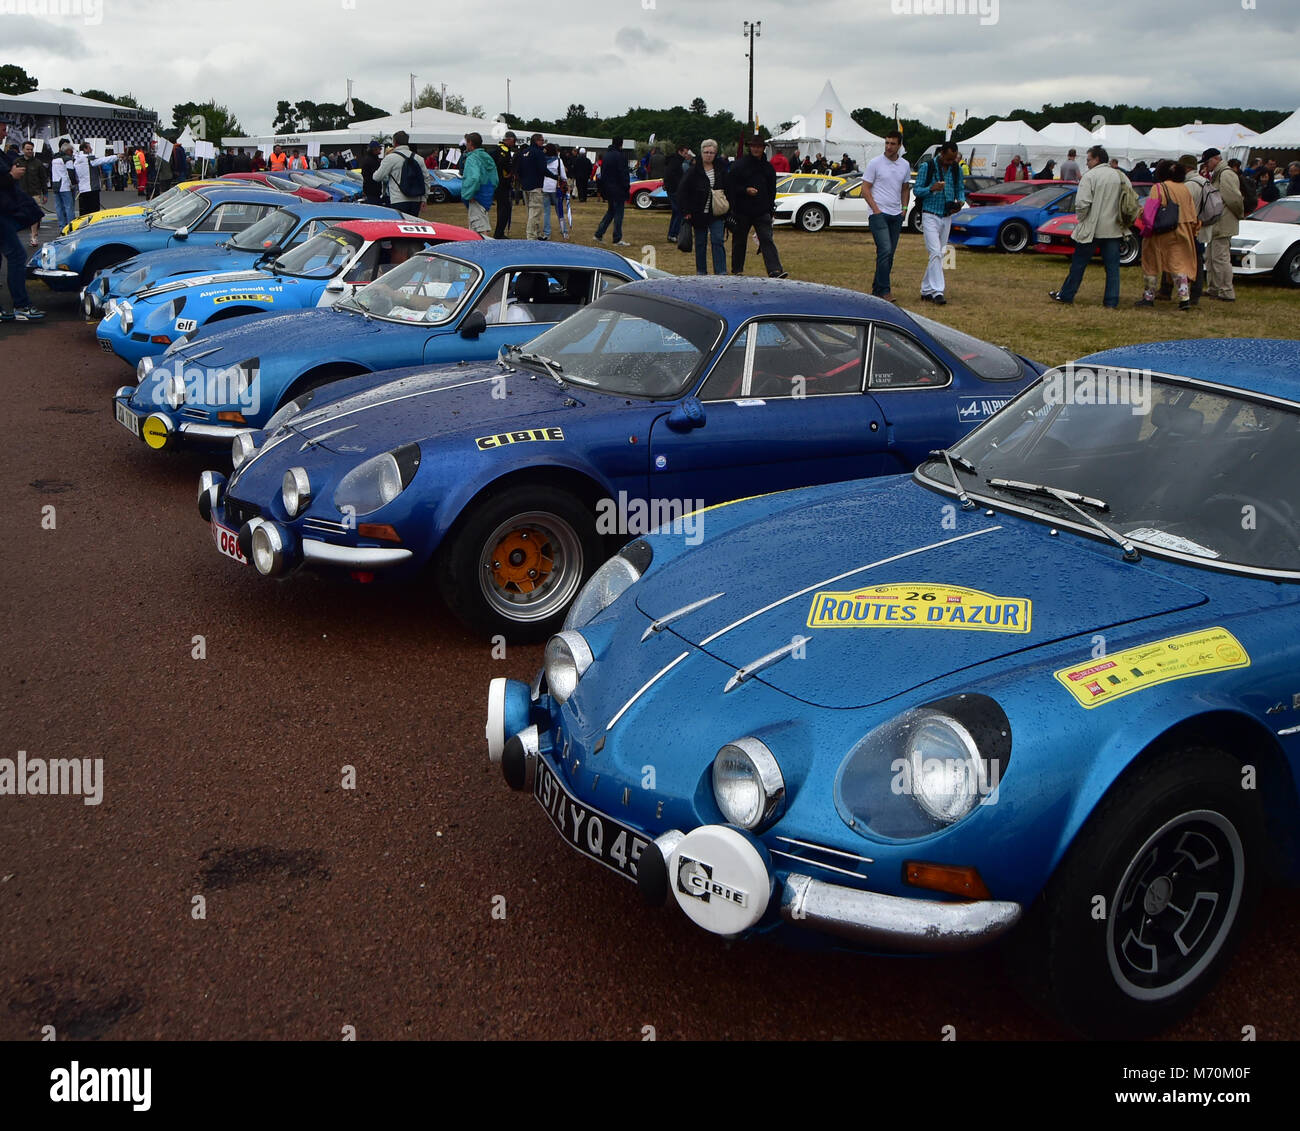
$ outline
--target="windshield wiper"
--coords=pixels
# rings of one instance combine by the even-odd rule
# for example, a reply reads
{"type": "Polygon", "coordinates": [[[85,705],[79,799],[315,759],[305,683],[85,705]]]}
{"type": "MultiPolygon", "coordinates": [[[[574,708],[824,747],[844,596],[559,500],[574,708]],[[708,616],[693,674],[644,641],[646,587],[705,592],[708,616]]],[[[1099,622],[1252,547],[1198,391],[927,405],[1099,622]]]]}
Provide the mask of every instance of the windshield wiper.
{"type": "Polygon", "coordinates": [[[565,384],[564,380],[560,375],[563,370],[562,366],[539,354],[519,351],[515,354],[520,360],[529,363],[540,365],[562,388],[565,384]]]}
{"type": "Polygon", "coordinates": [[[1136,562],[1141,560],[1141,556],[1134,543],[1081,508],[1078,504],[1102,511],[1109,511],[1108,502],[1079,493],[1049,486],[1001,478],[991,478],[987,480],[989,486],[1023,493],[1049,496],[1066,505],[1121,549],[1125,561],[1136,562]]]}
{"type": "Polygon", "coordinates": [[[954,464],[973,475],[978,474],[975,465],[965,457],[959,456],[952,456],[947,449],[930,451],[929,455],[933,458],[942,458],[945,462],[952,477],[954,487],[964,510],[974,509],[976,504],[972,501],[960,482],[955,469],[954,464]]]}

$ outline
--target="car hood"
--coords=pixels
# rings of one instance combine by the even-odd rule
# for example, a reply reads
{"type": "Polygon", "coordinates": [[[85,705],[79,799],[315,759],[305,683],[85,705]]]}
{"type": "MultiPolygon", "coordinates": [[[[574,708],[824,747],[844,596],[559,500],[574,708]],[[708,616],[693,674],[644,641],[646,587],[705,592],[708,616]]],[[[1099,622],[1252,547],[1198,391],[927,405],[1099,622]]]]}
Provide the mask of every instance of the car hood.
{"type": "MultiPolygon", "coordinates": [[[[185,290],[213,288],[215,293],[221,293],[244,284],[264,284],[278,279],[282,282],[296,284],[309,281],[303,278],[276,274],[270,271],[246,268],[203,274],[187,274],[182,277],[163,281],[138,293],[138,298],[151,298],[185,290]]],[[[328,280],[321,278],[322,283],[328,280]]]]}
{"type": "Polygon", "coordinates": [[[201,328],[198,335],[173,355],[182,362],[202,353],[203,365],[210,367],[237,363],[254,356],[260,357],[264,371],[270,359],[278,357],[296,359],[345,355],[349,344],[387,330],[401,330],[405,327],[333,309],[296,311],[273,316],[257,315],[242,316],[201,328]]]}
{"type": "Polygon", "coordinates": [[[587,393],[585,402],[576,399],[574,390],[558,386],[552,380],[523,371],[505,373],[495,361],[408,370],[392,380],[353,391],[316,409],[310,406],[292,420],[293,429],[307,438],[330,436],[316,444],[324,449],[346,451],[359,456],[390,450],[404,443],[425,441],[458,433],[466,435],[465,453],[475,452],[474,439],[503,433],[549,427],[561,423],[552,416],[574,419],[573,414],[616,399],[587,393]]]}
{"type": "Polygon", "coordinates": [[[1022,205],[1017,203],[997,204],[980,204],[969,205],[962,213],[957,214],[954,218],[968,224],[980,220],[999,220],[1014,214],[1031,214],[1039,209],[1032,207],[1026,208],[1022,205]]]}
{"type": "Polygon", "coordinates": [[[219,246],[204,247],[186,247],[161,249],[134,257],[113,269],[113,276],[130,274],[142,268],[147,269],[149,280],[174,276],[197,274],[204,271],[219,270],[227,265],[234,259],[254,260],[258,253],[252,250],[235,249],[219,246]]]}
{"type": "Polygon", "coordinates": [[[1198,590],[1121,559],[1119,549],[1069,536],[1051,536],[1048,526],[1009,516],[962,515],[955,529],[943,530],[936,520],[942,500],[916,483],[901,479],[886,489],[867,490],[860,484],[793,492],[747,505],[763,514],[713,539],[696,548],[653,570],[636,586],[638,609],[655,619],[719,592],[724,595],[671,622],[665,629],[739,670],[806,636],[804,646],[753,676],[775,689],[810,704],[834,708],[867,707],[946,675],[1068,638],[1195,606],[1208,599],[1198,590]]]}
{"type": "Polygon", "coordinates": [[[1266,221],[1242,220],[1239,225],[1238,239],[1251,239],[1258,240],[1278,238],[1289,242],[1300,238],[1300,224],[1278,223],[1266,221]]]}

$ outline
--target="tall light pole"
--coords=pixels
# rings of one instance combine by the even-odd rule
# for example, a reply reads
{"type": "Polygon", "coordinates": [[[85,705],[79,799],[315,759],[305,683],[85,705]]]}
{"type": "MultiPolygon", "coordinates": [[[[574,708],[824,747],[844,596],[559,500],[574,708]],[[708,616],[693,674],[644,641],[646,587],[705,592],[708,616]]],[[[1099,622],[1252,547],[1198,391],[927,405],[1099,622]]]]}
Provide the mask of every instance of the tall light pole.
{"type": "Polygon", "coordinates": [[[750,40],[747,55],[749,66],[748,108],[747,125],[747,131],[752,136],[754,129],[754,39],[761,37],[761,21],[754,22],[744,21],[744,35],[750,40]]]}

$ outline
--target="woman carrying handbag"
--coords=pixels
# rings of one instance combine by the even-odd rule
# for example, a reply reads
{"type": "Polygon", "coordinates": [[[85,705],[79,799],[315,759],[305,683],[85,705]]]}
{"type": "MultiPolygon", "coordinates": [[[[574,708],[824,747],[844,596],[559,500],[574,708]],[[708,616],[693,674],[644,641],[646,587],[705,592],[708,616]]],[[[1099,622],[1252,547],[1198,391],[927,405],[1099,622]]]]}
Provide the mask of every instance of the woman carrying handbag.
{"type": "Polygon", "coordinates": [[[712,250],[713,274],[727,275],[725,244],[725,217],[731,208],[724,189],[728,172],[727,159],[719,157],[717,140],[707,139],[700,144],[700,157],[684,174],[677,193],[677,201],[685,226],[693,234],[697,275],[708,275],[708,254],[712,250]]]}
{"type": "Polygon", "coordinates": [[[1184,182],[1186,171],[1180,163],[1161,159],[1154,171],[1154,184],[1144,204],[1138,227],[1143,236],[1141,264],[1144,278],[1144,294],[1134,305],[1140,307],[1152,307],[1162,271],[1169,273],[1178,292],[1179,309],[1185,311],[1191,309],[1189,277],[1195,277],[1197,270],[1195,236],[1200,227],[1196,207],[1184,182]]]}

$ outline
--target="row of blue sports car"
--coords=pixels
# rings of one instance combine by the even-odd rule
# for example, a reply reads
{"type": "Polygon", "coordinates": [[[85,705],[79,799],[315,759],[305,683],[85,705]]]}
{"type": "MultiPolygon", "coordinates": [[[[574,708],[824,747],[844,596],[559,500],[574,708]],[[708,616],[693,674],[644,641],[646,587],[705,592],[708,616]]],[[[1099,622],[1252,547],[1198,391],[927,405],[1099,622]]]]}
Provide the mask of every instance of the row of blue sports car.
{"type": "MultiPolygon", "coordinates": [[[[881,953],[942,954],[1000,942],[1014,980],[1075,1032],[1100,1037],[1154,1033],[1192,1008],[1226,966],[1264,884],[1300,873],[1300,342],[1268,340],[1169,342],[1109,350],[1054,369],[866,295],[821,285],[741,277],[670,278],[601,248],[488,239],[407,217],[336,216],[293,200],[198,254],[170,237],[79,280],[101,344],[137,370],[112,399],[116,420],[154,450],[228,443],[231,463],[202,473],[197,506],[226,567],[274,579],[312,568],[365,581],[428,577],[476,634],[547,642],[533,681],[492,680],[487,699],[487,751],[511,788],[531,794],[568,846],[710,932],[730,939],[772,933],[881,953]]],[[[47,269],[82,273],[93,260],[56,248],[47,269]]],[[[220,188],[193,208],[225,207],[220,188]]]]}

